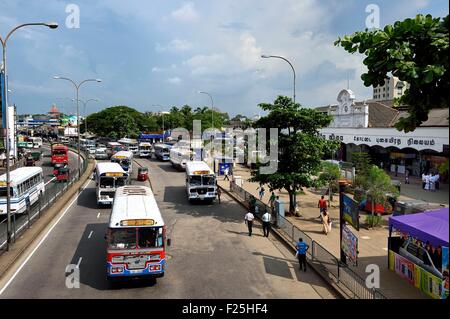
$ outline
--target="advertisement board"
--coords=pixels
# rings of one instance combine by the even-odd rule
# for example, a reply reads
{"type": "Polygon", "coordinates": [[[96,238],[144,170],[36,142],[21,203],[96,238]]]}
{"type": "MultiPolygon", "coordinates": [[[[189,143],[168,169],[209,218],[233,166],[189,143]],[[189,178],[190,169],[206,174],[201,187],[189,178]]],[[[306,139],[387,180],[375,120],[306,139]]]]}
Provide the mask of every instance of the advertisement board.
{"type": "Polygon", "coordinates": [[[65,127],[64,130],[64,136],[69,137],[74,137],[78,136],[77,129],[76,127],[65,127]]]}
{"type": "Polygon", "coordinates": [[[435,299],[444,299],[448,297],[448,281],[446,286],[445,281],[425,270],[406,258],[392,251],[389,251],[390,269],[394,271],[401,277],[419,289],[427,295],[435,299]],[[447,286],[447,293],[444,291],[447,286]]]}
{"type": "Polygon", "coordinates": [[[348,259],[356,265],[357,264],[358,250],[358,239],[351,231],[348,227],[344,225],[342,229],[342,236],[341,247],[348,259]]]}
{"type": "Polygon", "coordinates": [[[447,247],[442,247],[442,272],[444,280],[443,279],[442,286],[442,299],[447,299],[449,294],[449,259],[448,261],[449,248],[447,247]]]}
{"type": "Polygon", "coordinates": [[[75,115],[65,115],[61,117],[60,121],[60,125],[64,127],[76,127],[77,125],[77,116],[75,115]]]}
{"type": "Polygon", "coordinates": [[[347,195],[343,193],[343,219],[352,226],[358,231],[359,231],[359,210],[358,203],[351,198],[347,195]]]}

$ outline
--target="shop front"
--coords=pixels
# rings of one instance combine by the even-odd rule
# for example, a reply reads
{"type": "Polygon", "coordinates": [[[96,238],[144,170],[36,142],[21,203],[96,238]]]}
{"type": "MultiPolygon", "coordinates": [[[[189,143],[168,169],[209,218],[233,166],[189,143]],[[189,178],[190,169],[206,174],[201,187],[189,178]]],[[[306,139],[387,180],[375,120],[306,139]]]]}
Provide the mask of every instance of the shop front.
{"type": "Polygon", "coordinates": [[[333,140],[338,140],[342,142],[342,147],[339,153],[339,159],[345,161],[351,161],[351,154],[357,152],[365,152],[370,154],[373,163],[397,175],[403,175],[408,171],[411,176],[421,176],[423,172],[437,171],[440,165],[448,160],[449,156],[448,149],[449,142],[448,129],[443,127],[433,128],[423,127],[425,128],[418,128],[413,132],[406,133],[398,131],[394,128],[327,128],[320,130],[321,135],[326,139],[333,140]]]}

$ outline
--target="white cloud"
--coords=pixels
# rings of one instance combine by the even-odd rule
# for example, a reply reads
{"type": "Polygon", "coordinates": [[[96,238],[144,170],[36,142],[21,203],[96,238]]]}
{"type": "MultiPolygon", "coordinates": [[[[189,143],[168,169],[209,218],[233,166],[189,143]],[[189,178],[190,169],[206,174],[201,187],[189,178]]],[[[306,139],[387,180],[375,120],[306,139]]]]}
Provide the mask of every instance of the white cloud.
{"type": "Polygon", "coordinates": [[[168,79],[167,78],[167,82],[171,84],[180,84],[182,81],[179,77],[175,76],[176,77],[172,77],[168,79]]]}
{"type": "Polygon", "coordinates": [[[190,22],[197,21],[199,17],[199,15],[195,8],[195,6],[193,2],[186,2],[179,8],[171,13],[171,16],[175,19],[179,21],[186,22],[190,22]]]}
{"type": "Polygon", "coordinates": [[[172,40],[165,46],[161,45],[160,43],[156,43],[155,48],[156,52],[167,52],[165,51],[174,52],[179,52],[188,51],[192,49],[192,45],[189,41],[181,39],[176,38],[172,40]]]}

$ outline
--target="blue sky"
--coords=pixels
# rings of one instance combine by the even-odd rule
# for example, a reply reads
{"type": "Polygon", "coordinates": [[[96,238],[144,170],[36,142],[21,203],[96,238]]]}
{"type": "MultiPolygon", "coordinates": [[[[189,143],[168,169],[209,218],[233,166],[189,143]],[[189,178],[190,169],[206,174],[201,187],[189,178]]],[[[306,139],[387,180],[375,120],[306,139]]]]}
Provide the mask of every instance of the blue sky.
{"type": "Polygon", "coordinates": [[[347,75],[358,100],[370,99],[372,90],[363,86],[360,76],[364,69],[361,56],[348,54],[342,48],[334,47],[333,43],[338,37],[365,28],[366,6],[371,3],[379,5],[381,26],[421,13],[442,16],[448,14],[448,2],[439,0],[364,1],[360,0],[242,0],[192,1],[96,0],[76,1],[0,0],[0,35],[4,36],[15,25],[28,22],[55,21],[61,25],[57,30],[37,27],[16,31],[8,45],[8,67],[11,93],[9,102],[17,104],[19,114],[47,112],[53,102],[67,112],[75,112],[74,104],[65,98],[74,98],[74,90],[69,82],[51,79],[55,75],[67,76],[77,81],[88,78],[102,78],[102,83],[87,83],[81,90],[81,99],[98,98],[101,102],[89,102],[88,113],[113,105],[127,105],[142,111],[158,111],[151,104],[172,105],[210,106],[208,97],[196,92],[205,90],[213,95],[216,107],[233,115],[239,113],[251,116],[259,112],[257,103],[273,101],[277,95],[292,95],[292,72],[286,63],[277,59],[260,59],[261,54],[283,55],[293,63],[297,74],[297,101],[308,107],[334,104],[339,91],[347,86],[347,75]],[[66,28],[66,6],[75,3],[80,9],[80,28],[66,28]]]}

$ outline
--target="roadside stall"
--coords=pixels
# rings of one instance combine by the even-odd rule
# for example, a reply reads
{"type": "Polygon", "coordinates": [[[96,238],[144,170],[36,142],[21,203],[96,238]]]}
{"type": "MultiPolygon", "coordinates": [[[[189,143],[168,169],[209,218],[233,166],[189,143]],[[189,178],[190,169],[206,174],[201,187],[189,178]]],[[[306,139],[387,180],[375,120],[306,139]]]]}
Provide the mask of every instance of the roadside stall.
{"type": "Polygon", "coordinates": [[[390,217],[389,222],[389,237],[388,241],[389,253],[388,261],[389,269],[395,272],[400,276],[429,296],[436,299],[445,299],[448,297],[449,287],[448,251],[449,243],[449,208],[442,208],[435,210],[420,213],[390,217]]]}

